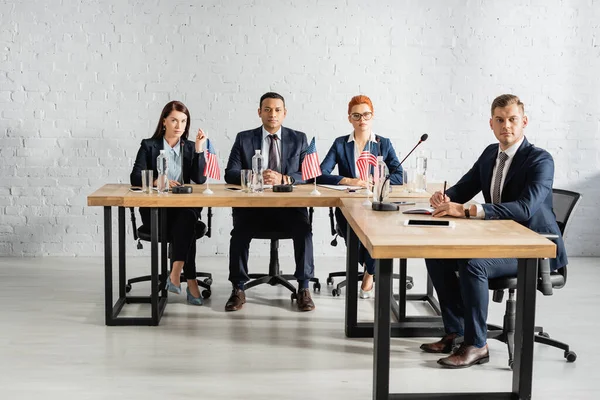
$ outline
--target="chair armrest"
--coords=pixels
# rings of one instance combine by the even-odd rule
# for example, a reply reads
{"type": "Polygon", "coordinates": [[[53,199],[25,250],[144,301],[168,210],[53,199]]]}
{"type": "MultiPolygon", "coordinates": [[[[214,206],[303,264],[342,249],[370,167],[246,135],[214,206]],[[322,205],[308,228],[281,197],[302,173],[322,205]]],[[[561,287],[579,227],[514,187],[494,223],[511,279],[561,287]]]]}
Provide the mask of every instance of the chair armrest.
{"type": "Polygon", "coordinates": [[[540,259],[538,269],[538,281],[537,288],[543,295],[548,296],[553,294],[553,290],[551,278],[550,268],[550,264],[549,259],[540,259]]]}
{"type": "Polygon", "coordinates": [[[210,238],[211,237],[212,229],[212,215],[213,215],[212,211],[212,207],[208,207],[207,214],[207,231],[206,236],[210,238]]]}
{"type": "Polygon", "coordinates": [[[335,236],[337,232],[336,233],[335,225],[334,212],[332,207],[329,207],[329,215],[330,223],[331,235],[334,236],[335,236]]]}
{"type": "Polygon", "coordinates": [[[138,237],[136,219],[135,214],[134,207],[129,207],[130,211],[130,216],[132,225],[132,229],[134,238],[134,240],[138,240],[138,237]]]}
{"type": "Polygon", "coordinates": [[[540,233],[540,235],[556,243],[558,241],[559,237],[559,235],[548,233],[540,233]]]}

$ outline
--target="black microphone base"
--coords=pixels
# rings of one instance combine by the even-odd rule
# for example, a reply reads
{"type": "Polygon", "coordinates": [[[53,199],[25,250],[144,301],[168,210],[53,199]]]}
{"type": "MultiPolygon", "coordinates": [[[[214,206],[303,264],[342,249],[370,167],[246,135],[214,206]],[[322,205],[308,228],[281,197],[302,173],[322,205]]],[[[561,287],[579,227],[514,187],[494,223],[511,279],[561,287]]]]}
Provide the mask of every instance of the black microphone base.
{"type": "Polygon", "coordinates": [[[193,192],[193,187],[189,186],[176,186],[170,189],[173,194],[189,194],[193,192]]]}
{"type": "Polygon", "coordinates": [[[273,192],[292,192],[293,190],[293,185],[290,185],[282,184],[280,185],[273,185],[273,189],[272,187],[273,192]]]}
{"type": "Polygon", "coordinates": [[[395,204],[391,203],[377,202],[373,202],[372,205],[372,209],[375,211],[397,211],[399,210],[399,206],[395,204]]]}

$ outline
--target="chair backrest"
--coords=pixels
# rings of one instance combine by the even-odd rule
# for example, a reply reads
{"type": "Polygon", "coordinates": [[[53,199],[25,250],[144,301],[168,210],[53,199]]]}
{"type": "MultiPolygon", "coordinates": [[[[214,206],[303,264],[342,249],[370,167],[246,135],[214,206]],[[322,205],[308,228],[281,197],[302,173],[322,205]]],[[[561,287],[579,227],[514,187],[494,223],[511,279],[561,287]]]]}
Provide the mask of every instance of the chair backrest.
{"type": "Polygon", "coordinates": [[[581,199],[582,195],[576,192],[560,189],[553,189],[552,199],[553,203],[553,210],[555,214],[557,223],[562,234],[564,240],[566,236],[567,228],[570,217],[581,199]]]}

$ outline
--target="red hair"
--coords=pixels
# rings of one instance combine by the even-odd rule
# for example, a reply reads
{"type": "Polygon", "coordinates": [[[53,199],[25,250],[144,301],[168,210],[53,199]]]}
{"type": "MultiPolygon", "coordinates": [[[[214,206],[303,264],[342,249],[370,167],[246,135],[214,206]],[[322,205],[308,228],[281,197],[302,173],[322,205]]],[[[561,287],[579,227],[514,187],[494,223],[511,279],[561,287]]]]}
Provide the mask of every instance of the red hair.
{"type": "Polygon", "coordinates": [[[368,105],[373,113],[374,113],[374,108],[372,103],[369,97],[364,95],[358,95],[353,97],[350,101],[348,105],[348,114],[350,115],[353,107],[360,104],[364,104],[368,105]]]}

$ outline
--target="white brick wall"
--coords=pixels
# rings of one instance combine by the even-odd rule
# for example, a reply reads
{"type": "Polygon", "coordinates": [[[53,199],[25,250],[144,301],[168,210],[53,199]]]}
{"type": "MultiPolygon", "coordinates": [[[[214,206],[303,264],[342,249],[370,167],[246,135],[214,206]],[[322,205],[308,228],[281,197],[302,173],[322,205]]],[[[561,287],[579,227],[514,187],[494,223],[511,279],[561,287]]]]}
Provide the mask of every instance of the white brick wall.
{"type": "MultiPolygon", "coordinates": [[[[211,136],[223,168],[236,132],[260,125],[256,113],[258,99],[264,91],[275,90],[286,96],[288,111],[286,125],[316,136],[321,159],[335,137],[350,132],[345,113],[350,96],[363,92],[373,99],[376,110],[375,132],[391,138],[401,154],[405,154],[423,132],[431,136],[422,148],[430,158],[430,179],[455,181],[469,168],[485,145],[495,140],[488,126],[490,101],[498,94],[509,92],[521,95],[532,121],[527,129],[529,140],[553,153],[556,165],[555,186],[581,191],[585,199],[574,220],[567,245],[571,255],[599,255],[600,213],[596,204],[600,191],[600,77],[600,1],[441,1],[336,1],[332,0],[228,1],[66,1],[0,0],[0,253],[4,255],[102,255],[102,209],[86,207],[86,195],[107,182],[126,182],[141,138],[149,137],[165,102],[180,98],[192,111],[192,130],[202,127],[211,136]]],[[[227,254],[230,226],[230,209],[214,209],[214,238],[202,240],[198,254],[227,254]]],[[[315,253],[332,253],[326,209],[315,211],[315,253]]],[[[252,247],[254,252],[267,250],[266,242],[252,247]]],[[[128,240],[130,254],[147,253],[136,251],[128,240]]],[[[283,244],[284,251],[292,252],[291,243],[283,244]]],[[[341,244],[334,252],[344,254],[341,244]]]]}

